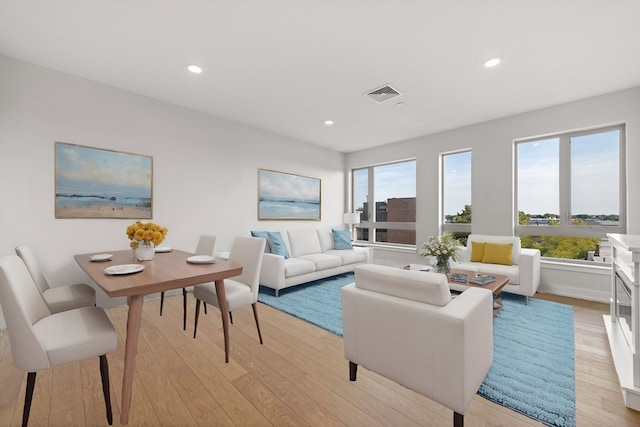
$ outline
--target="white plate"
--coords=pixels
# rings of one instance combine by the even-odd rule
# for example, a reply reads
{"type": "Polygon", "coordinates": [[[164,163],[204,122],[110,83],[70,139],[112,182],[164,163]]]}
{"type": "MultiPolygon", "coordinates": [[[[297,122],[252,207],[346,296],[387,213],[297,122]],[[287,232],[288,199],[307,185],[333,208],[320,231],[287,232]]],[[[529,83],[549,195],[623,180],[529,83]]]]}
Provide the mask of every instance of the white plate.
{"type": "Polygon", "coordinates": [[[155,252],[158,253],[171,252],[172,250],[170,247],[166,246],[158,246],[160,247],[155,247],[155,252]]]}
{"type": "Polygon", "coordinates": [[[106,253],[102,253],[100,254],[96,254],[90,257],[90,260],[93,261],[107,261],[112,259],[113,255],[113,254],[106,253]]]}
{"type": "Polygon", "coordinates": [[[134,273],[144,270],[144,265],[138,264],[124,264],[122,265],[116,265],[108,267],[104,270],[105,274],[110,275],[122,275],[134,273]]]}
{"type": "Polygon", "coordinates": [[[195,264],[208,264],[215,263],[216,261],[215,257],[204,255],[195,255],[197,256],[192,256],[188,258],[187,257],[187,262],[195,264]]]}

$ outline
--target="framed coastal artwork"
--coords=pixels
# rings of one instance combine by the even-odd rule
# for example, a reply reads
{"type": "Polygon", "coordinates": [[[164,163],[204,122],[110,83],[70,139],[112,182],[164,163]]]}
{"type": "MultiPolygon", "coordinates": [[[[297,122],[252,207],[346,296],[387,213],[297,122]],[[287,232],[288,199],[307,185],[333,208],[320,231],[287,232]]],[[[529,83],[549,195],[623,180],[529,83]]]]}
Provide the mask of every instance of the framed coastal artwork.
{"type": "Polygon", "coordinates": [[[269,170],[259,169],[258,220],[321,220],[321,179],[269,170]]]}
{"type": "Polygon", "coordinates": [[[152,194],[153,158],[149,156],[96,148],[60,142],[55,142],[55,217],[63,219],[72,218],[118,218],[151,219],[153,202],[152,194]]]}

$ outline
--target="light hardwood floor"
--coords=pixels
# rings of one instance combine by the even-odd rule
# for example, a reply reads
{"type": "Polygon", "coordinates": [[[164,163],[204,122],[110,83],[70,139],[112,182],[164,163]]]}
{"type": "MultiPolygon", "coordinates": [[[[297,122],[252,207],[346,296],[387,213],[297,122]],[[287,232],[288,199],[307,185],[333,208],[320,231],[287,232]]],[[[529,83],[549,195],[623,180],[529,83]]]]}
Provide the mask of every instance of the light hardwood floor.
{"type": "MultiPolygon", "coordinates": [[[[219,311],[210,307],[208,315],[201,315],[197,340],[192,339],[194,301],[190,293],[188,331],[182,331],[182,296],[166,298],[163,317],[159,316],[159,300],[145,301],[129,426],[400,426],[452,426],[452,411],[364,369],[360,369],[357,382],[348,381],[348,365],[343,356],[341,338],[262,304],[258,308],[265,345],[259,345],[251,308],[234,311],[234,323],[231,327],[231,359],[229,365],[224,363],[223,339],[219,311]]],[[[640,413],[624,407],[601,315],[608,311],[608,305],[548,295],[537,297],[573,305],[575,324],[577,426],[640,426],[640,413]]],[[[96,426],[107,425],[101,391],[98,358],[88,361],[38,373],[29,426],[96,426]]],[[[26,374],[13,368],[7,331],[0,331],[0,426],[19,426],[21,421],[26,374]]],[[[531,426],[540,424],[524,416],[476,396],[465,418],[466,426],[531,426]]],[[[107,310],[119,333],[118,349],[109,358],[114,424],[119,426],[126,306],[107,310]]]]}

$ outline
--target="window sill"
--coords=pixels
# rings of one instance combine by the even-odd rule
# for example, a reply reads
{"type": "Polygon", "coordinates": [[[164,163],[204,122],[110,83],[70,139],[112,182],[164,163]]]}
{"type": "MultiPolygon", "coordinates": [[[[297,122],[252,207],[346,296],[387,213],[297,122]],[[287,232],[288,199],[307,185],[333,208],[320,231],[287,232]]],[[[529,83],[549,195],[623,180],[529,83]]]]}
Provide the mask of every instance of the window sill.
{"type": "Polygon", "coordinates": [[[390,244],[380,244],[365,242],[353,242],[353,246],[367,247],[394,252],[406,253],[411,254],[415,254],[418,249],[414,246],[402,246],[390,244]]]}
{"type": "Polygon", "coordinates": [[[540,263],[542,268],[552,270],[557,270],[578,272],[611,276],[611,263],[582,263],[567,261],[559,261],[543,258],[540,263]]]}

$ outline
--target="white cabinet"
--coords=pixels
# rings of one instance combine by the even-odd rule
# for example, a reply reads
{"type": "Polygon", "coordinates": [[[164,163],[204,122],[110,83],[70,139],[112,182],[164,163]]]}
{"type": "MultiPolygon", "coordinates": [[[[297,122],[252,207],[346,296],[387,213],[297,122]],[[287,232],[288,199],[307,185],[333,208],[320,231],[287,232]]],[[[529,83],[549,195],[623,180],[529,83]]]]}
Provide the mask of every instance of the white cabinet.
{"type": "Polygon", "coordinates": [[[612,249],[612,270],[610,315],[605,315],[604,318],[615,367],[617,372],[624,400],[626,406],[636,410],[640,410],[640,289],[639,285],[640,271],[640,235],[608,234],[612,249]]]}

